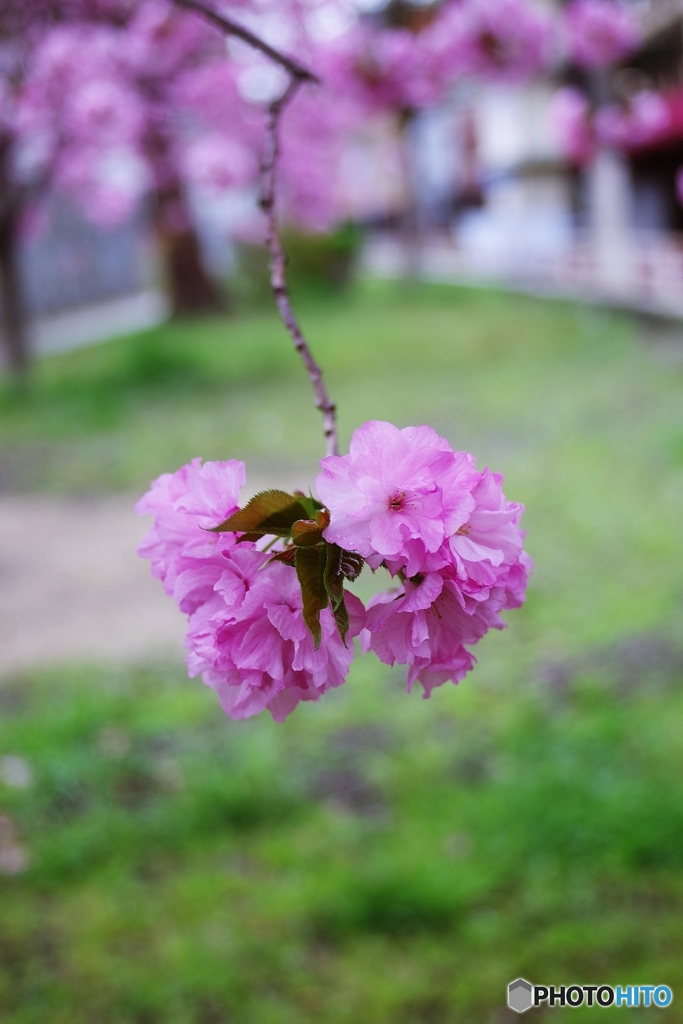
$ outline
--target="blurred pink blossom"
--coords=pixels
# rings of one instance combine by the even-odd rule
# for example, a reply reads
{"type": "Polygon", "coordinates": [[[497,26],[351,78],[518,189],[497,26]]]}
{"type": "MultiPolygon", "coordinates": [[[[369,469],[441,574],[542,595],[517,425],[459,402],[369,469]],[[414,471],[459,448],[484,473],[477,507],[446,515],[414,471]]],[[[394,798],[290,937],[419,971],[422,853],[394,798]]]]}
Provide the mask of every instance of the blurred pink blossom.
{"type": "Polygon", "coordinates": [[[206,190],[209,194],[220,195],[227,189],[253,181],[258,171],[254,152],[237,141],[215,133],[204,135],[187,145],[184,156],[183,167],[186,180],[195,186],[206,190]]]}
{"type": "Polygon", "coordinates": [[[636,150],[650,146],[676,136],[677,132],[674,111],[665,98],[652,91],[643,91],[633,98],[628,104],[621,106],[615,104],[599,108],[595,116],[595,131],[598,138],[604,145],[612,146],[626,150],[636,150]]]}
{"type": "Polygon", "coordinates": [[[439,18],[424,33],[435,60],[443,66],[443,77],[453,80],[467,76],[492,81],[522,81],[541,71],[548,63],[551,20],[528,0],[452,0],[444,8],[439,18]]]}
{"type": "Polygon", "coordinates": [[[636,48],[641,37],[640,29],[634,13],[617,0],[571,0],[564,13],[564,31],[569,58],[580,66],[591,69],[600,67],[620,60],[636,48]]]}
{"type": "Polygon", "coordinates": [[[594,153],[595,144],[590,107],[587,97],[580,89],[569,86],[557,91],[553,98],[551,110],[551,119],[558,143],[563,154],[573,163],[580,166],[590,161],[594,153]]]}
{"type": "Polygon", "coordinates": [[[338,41],[318,53],[317,68],[335,92],[350,99],[369,111],[412,109],[428,105],[440,97],[429,65],[428,52],[423,46],[420,36],[406,29],[373,29],[365,24],[357,24],[338,41]]]}

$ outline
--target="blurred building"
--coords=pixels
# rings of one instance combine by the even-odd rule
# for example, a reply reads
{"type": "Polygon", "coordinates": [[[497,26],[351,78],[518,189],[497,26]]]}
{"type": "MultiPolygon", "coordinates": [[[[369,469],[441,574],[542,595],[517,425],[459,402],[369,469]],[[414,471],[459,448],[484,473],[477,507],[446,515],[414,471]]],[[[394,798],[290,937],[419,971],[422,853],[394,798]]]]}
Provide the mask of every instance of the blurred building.
{"type": "MultiPolygon", "coordinates": [[[[494,280],[544,292],[574,294],[663,313],[683,314],[683,0],[647,0],[637,8],[644,35],[640,50],[607,72],[590,75],[574,67],[557,68],[547,79],[522,86],[498,85],[462,86],[442,107],[421,114],[414,131],[415,173],[423,234],[423,271],[430,276],[494,280]],[[640,102],[650,120],[621,145],[600,145],[589,161],[578,163],[566,159],[553,117],[553,98],[559,87],[577,85],[595,102],[627,110],[640,102]],[[668,108],[668,123],[657,123],[657,110],[668,108]]],[[[401,259],[385,238],[370,247],[367,260],[377,270],[401,259]]]]}
{"type": "Polygon", "coordinates": [[[31,314],[40,315],[135,293],[146,286],[149,277],[140,222],[133,220],[110,230],[102,230],[80,216],[65,201],[52,197],[43,222],[24,240],[21,257],[25,302],[31,314]]]}
{"type": "Polygon", "coordinates": [[[60,197],[52,196],[22,242],[20,258],[23,299],[30,325],[31,349],[38,354],[64,350],[152,326],[168,317],[168,303],[157,283],[156,260],[142,216],[134,217],[122,225],[106,230],[94,225],[60,197]]]}

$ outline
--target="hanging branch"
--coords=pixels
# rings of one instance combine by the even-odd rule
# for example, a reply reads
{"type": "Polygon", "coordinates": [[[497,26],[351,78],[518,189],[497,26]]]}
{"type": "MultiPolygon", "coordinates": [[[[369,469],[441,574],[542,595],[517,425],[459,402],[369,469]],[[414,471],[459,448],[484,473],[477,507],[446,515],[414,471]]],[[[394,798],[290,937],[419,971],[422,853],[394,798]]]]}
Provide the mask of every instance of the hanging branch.
{"type": "Polygon", "coordinates": [[[286,259],[279,235],[275,206],[276,173],[279,150],[278,132],[280,117],[303,83],[310,82],[318,83],[319,79],[302,65],[273,48],[249,30],[207,7],[199,0],[174,0],[178,5],[201,14],[218,27],[227,35],[235,36],[261,52],[286,70],[290,76],[290,81],[284,93],[269,105],[265,147],[261,170],[260,206],[267,219],[267,242],[270,254],[270,277],[271,287],[280,316],[306,368],[314,390],[317,408],[322,412],[327,455],[338,455],[336,420],[336,408],[327,394],[321,369],[313,357],[293,311],[286,281],[286,259]]]}
{"type": "Polygon", "coordinates": [[[294,78],[301,81],[319,82],[319,79],[313,73],[293,59],[282,53],[263,40],[247,28],[207,6],[199,0],[174,0],[177,5],[201,14],[220,29],[227,35],[240,39],[248,45],[262,53],[274,62],[280,65],[294,78]]]}
{"type": "Polygon", "coordinates": [[[270,253],[270,274],[271,286],[280,315],[293,340],[296,349],[303,361],[313,386],[316,398],[316,407],[322,412],[327,455],[338,455],[336,423],[336,408],[328,396],[323,380],[322,371],[313,357],[293,311],[286,281],[286,259],[279,235],[275,207],[276,168],[279,151],[278,129],[280,118],[287,105],[294,97],[301,83],[300,79],[292,78],[286,91],[269,106],[265,150],[261,170],[261,186],[260,205],[267,218],[267,241],[270,253]]]}

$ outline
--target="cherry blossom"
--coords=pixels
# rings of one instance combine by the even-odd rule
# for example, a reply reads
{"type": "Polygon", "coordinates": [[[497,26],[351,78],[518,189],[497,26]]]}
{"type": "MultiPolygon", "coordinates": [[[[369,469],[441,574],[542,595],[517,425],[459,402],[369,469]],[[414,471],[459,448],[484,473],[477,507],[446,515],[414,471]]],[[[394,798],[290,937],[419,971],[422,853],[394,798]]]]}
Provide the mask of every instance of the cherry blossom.
{"type": "Polygon", "coordinates": [[[231,553],[223,572],[214,584],[214,595],[190,617],[186,644],[190,652],[187,659],[190,676],[202,675],[203,681],[217,691],[224,711],[232,718],[247,718],[267,708],[276,721],[281,721],[302,701],[317,701],[328,689],[344,684],[353,656],[352,638],[362,630],[365,609],[353,594],[347,595],[351,623],[348,636],[348,646],[343,643],[330,610],[326,608],[321,615],[322,641],[317,650],[302,617],[302,596],[293,567],[275,563],[263,568],[265,557],[261,552],[243,549],[242,544],[231,553]]]}
{"type": "Polygon", "coordinates": [[[167,594],[176,599],[182,611],[190,613],[209,595],[215,579],[219,576],[225,555],[236,545],[235,534],[215,534],[207,532],[221,522],[238,507],[239,492],[245,481],[245,466],[237,460],[204,463],[198,458],[172,474],[164,473],[152,483],[151,488],[136,504],[136,513],[153,515],[155,521],[138,548],[139,555],[150,560],[152,575],[161,580],[167,594]]]}
{"type": "Polygon", "coordinates": [[[489,626],[478,617],[465,615],[440,575],[433,575],[416,584],[409,581],[399,590],[380,593],[370,600],[366,616],[366,627],[360,639],[365,651],[373,650],[383,663],[408,665],[407,688],[409,693],[416,679],[421,682],[428,697],[434,687],[449,680],[457,684],[473,667],[476,661],[463,642],[475,643],[486,631],[489,626]]]}
{"type": "Polygon", "coordinates": [[[245,465],[237,460],[203,463],[198,458],[174,473],[161,475],[135,507],[138,514],[153,514],[155,521],[138,548],[138,553],[151,561],[152,574],[161,580],[165,590],[189,617],[187,640],[189,674],[201,674],[205,683],[217,690],[225,712],[235,718],[245,718],[267,708],[279,722],[302,700],[316,700],[329,689],[343,684],[353,657],[352,637],[358,635],[364,625],[364,608],[354,594],[346,594],[349,627],[346,641],[341,637],[331,609],[324,609],[320,618],[322,639],[317,648],[303,618],[301,592],[294,567],[274,562],[250,540],[238,539],[234,532],[210,532],[236,510],[239,492],[245,481],[245,465]]]}
{"type": "Polygon", "coordinates": [[[487,469],[478,473],[471,455],[455,451],[429,427],[399,429],[390,424],[371,421],[353,433],[349,456],[324,458],[316,487],[330,514],[330,524],[325,533],[326,540],[361,553],[374,568],[382,565],[402,580],[402,588],[375,596],[369,603],[362,644],[386,663],[408,665],[408,689],[419,679],[428,695],[433,687],[449,679],[457,683],[475,664],[467,645],[475,644],[491,628],[505,627],[499,611],[522,605],[532,562],[523,549],[522,506],[506,500],[502,490],[502,477],[487,469]]]}
{"type": "Polygon", "coordinates": [[[423,570],[428,555],[438,552],[449,535],[464,525],[475,504],[471,492],[477,477],[471,458],[464,453],[454,453],[449,444],[429,427],[411,427],[400,430],[389,422],[371,421],[354,431],[348,456],[330,456],[321,462],[322,471],[316,482],[317,493],[331,514],[331,522],[325,534],[327,540],[359,553],[374,567],[389,559],[395,567],[404,566],[411,576],[423,570]]]}

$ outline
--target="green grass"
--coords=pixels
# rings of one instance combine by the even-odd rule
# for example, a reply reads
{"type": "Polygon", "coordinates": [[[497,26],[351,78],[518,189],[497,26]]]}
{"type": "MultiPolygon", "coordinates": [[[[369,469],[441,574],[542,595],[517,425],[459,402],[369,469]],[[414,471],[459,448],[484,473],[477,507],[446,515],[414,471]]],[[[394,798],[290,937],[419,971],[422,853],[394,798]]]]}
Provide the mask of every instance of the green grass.
{"type": "MultiPolygon", "coordinates": [[[[491,293],[440,287],[410,291],[390,285],[369,287],[333,304],[307,303],[300,316],[339,408],[342,445],[358,423],[373,416],[403,423],[429,421],[460,446],[477,449],[482,460],[509,462],[530,452],[571,455],[578,446],[615,444],[625,451],[629,432],[655,414],[655,429],[668,422],[670,432],[679,389],[636,345],[628,322],[608,314],[491,293]],[[642,413],[634,424],[634,408],[642,413]]],[[[206,458],[238,456],[267,465],[283,460],[313,472],[321,450],[320,416],[314,408],[309,384],[280,322],[271,311],[258,315],[170,324],[144,334],[41,361],[29,399],[0,391],[0,445],[19,485],[62,490],[142,488],[161,469],[200,453],[206,458]]],[[[671,456],[681,460],[682,435],[680,429],[668,437],[671,456]]]]}
{"type": "MultiPolygon", "coordinates": [[[[681,654],[661,645],[658,669],[641,672],[639,658],[624,648],[603,652],[602,667],[580,666],[562,691],[504,685],[493,662],[485,660],[472,682],[437,693],[429,703],[404,697],[397,673],[379,672],[369,659],[361,659],[347,687],[316,707],[304,707],[282,728],[265,719],[237,725],[221,718],[213,694],[181,678],[176,670],[49,672],[7,693],[0,745],[26,758],[34,775],[30,788],[2,792],[3,804],[31,858],[27,872],[2,882],[0,902],[0,1015],[7,1024],[243,1021],[396,1023],[498,1020],[507,982],[519,975],[548,983],[666,983],[681,991],[683,930],[683,699],[681,654]]],[[[663,1019],[682,1019],[675,1003],[663,1019]]],[[[587,1009],[571,1019],[591,1019],[587,1009]]]]}
{"type": "MultiPolygon", "coordinates": [[[[428,702],[403,694],[402,673],[359,658],[346,686],[278,726],[266,720],[230,724],[207,689],[185,679],[181,666],[62,668],[0,686],[0,753],[24,757],[34,773],[29,788],[0,787],[0,837],[12,829],[30,857],[25,873],[0,877],[0,1020],[13,1024],[497,1024],[509,1018],[503,1008],[506,982],[521,974],[538,983],[672,984],[676,999],[669,1010],[638,1010],[639,1020],[682,1021],[683,945],[683,531],[683,372],[676,350],[643,343],[633,322],[605,312],[459,289],[373,286],[336,302],[303,305],[302,319],[339,405],[343,446],[354,426],[371,416],[431,425],[505,475],[507,494],[527,504],[528,547],[537,563],[526,606],[509,615],[510,629],[482,642],[477,670],[457,688],[441,687],[428,702]]],[[[244,458],[252,471],[300,472],[312,482],[321,448],[320,424],[303,374],[276,319],[265,315],[176,325],[43,362],[28,400],[5,392],[0,403],[0,472],[9,487],[70,492],[144,488],[149,478],[194,456],[244,458]]],[[[571,1020],[592,1019],[588,1009],[571,1011],[571,1020]]]]}
{"type": "MultiPolygon", "coordinates": [[[[411,289],[378,285],[360,290],[345,301],[304,305],[301,317],[339,408],[342,450],[355,426],[369,418],[387,418],[400,425],[429,422],[458,447],[474,452],[480,462],[505,473],[507,496],[526,504],[530,548],[538,563],[529,633],[534,644],[552,653],[608,640],[625,632],[680,625],[680,572],[683,538],[679,528],[683,480],[683,366],[665,362],[654,347],[642,345],[632,322],[606,312],[494,293],[442,287],[411,289]]],[[[125,489],[141,493],[151,478],[192,458],[242,458],[261,483],[272,471],[276,484],[293,475],[303,485],[313,484],[322,447],[320,414],[314,409],[309,383],[276,316],[269,314],[172,324],[144,334],[42,361],[28,399],[6,390],[0,397],[0,487],[71,492],[125,489]]]]}

